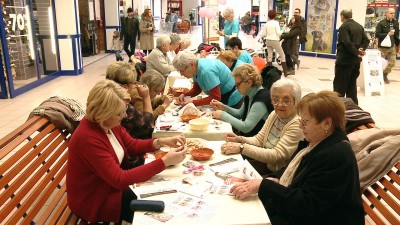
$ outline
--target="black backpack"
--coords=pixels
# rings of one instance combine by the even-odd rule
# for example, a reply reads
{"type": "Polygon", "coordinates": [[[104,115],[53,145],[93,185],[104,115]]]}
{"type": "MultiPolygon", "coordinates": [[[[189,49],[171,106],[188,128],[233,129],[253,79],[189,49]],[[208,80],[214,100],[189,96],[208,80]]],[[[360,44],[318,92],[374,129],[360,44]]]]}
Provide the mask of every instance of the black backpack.
{"type": "Polygon", "coordinates": [[[269,91],[274,82],[275,82],[281,78],[282,73],[281,69],[280,71],[277,67],[270,65],[272,66],[267,66],[262,69],[261,74],[263,81],[263,82],[262,86],[269,91]]]}

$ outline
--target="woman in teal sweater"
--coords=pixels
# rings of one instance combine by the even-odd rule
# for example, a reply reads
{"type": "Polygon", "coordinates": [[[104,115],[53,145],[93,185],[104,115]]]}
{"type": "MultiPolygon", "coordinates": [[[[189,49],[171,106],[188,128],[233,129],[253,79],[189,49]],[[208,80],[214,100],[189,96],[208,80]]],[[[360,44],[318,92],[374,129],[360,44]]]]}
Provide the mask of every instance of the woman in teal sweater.
{"type": "Polygon", "coordinates": [[[269,91],[262,87],[262,77],[255,66],[246,63],[237,67],[232,73],[235,80],[235,86],[239,93],[245,95],[244,103],[240,109],[235,109],[225,105],[218,101],[214,100],[210,103],[213,108],[217,110],[212,113],[213,119],[220,119],[230,123],[238,131],[237,133],[243,136],[252,137],[260,131],[264,124],[266,119],[273,108],[269,91]]]}

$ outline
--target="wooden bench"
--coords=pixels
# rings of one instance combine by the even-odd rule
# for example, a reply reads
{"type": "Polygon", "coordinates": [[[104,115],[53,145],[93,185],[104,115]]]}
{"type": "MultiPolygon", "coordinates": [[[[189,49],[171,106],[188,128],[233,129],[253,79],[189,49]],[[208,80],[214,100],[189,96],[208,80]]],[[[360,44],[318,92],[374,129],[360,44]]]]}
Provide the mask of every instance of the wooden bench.
{"type": "Polygon", "coordinates": [[[364,209],[366,213],[366,224],[375,224],[379,225],[394,224],[400,224],[400,162],[398,162],[387,174],[369,187],[364,191],[362,197],[364,209]]]}
{"type": "Polygon", "coordinates": [[[78,217],[72,214],[71,210],[67,207],[66,188],[66,184],[65,180],[66,174],[67,150],[70,134],[57,128],[45,118],[35,116],[26,122],[11,133],[0,140],[0,224],[76,224],[80,221],[78,217]]]}

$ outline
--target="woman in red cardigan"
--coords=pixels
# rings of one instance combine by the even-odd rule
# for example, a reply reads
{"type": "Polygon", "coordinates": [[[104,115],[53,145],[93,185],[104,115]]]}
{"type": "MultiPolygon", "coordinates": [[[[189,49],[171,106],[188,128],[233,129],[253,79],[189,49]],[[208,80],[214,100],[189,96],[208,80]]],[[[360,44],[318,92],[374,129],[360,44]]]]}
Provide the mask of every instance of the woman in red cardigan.
{"type": "Polygon", "coordinates": [[[73,134],[69,143],[69,150],[66,182],[68,205],[74,214],[89,222],[115,222],[119,223],[123,220],[131,222],[133,218],[133,213],[130,209],[130,201],[137,198],[129,187],[131,184],[145,181],[164,170],[167,166],[179,163],[184,160],[186,152],[183,148],[186,138],[182,136],[142,140],[132,138],[120,124],[121,120],[126,116],[126,104],[130,101],[130,97],[125,89],[113,81],[109,80],[104,80],[97,83],[90,92],[87,101],[86,117],[81,122],[73,134]],[[158,149],[163,145],[175,147],[163,157],[152,162],[132,169],[128,169],[128,156],[138,156],[158,149]]]}

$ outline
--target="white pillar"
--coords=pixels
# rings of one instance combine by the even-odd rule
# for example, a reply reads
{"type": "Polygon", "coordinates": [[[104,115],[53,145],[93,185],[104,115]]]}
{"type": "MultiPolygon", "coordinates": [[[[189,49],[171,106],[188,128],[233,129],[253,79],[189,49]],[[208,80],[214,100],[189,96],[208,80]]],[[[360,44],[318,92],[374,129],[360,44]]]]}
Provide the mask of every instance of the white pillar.
{"type": "Polygon", "coordinates": [[[104,0],[104,9],[105,19],[104,17],[105,25],[105,30],[106,40],[105,38],[106,46],[106,52],[111,52],[110,48],[112,47],[110,45],[113,37],[113,33],[116,29],[120,31],[121,26],[120,22],[119,5],[119,1],[115,0],[104,0]]]}
{"type": "Polygon", "coordinates": [[[66,75],[77,75],[83,73],[83,64],[81,50],[81,36],[79,16],[78,0],[55,0],[55,10],[57,29],[56,41],[58,42],[59,52],[59,62],[61,66],[61,74],[66,75]]]}

